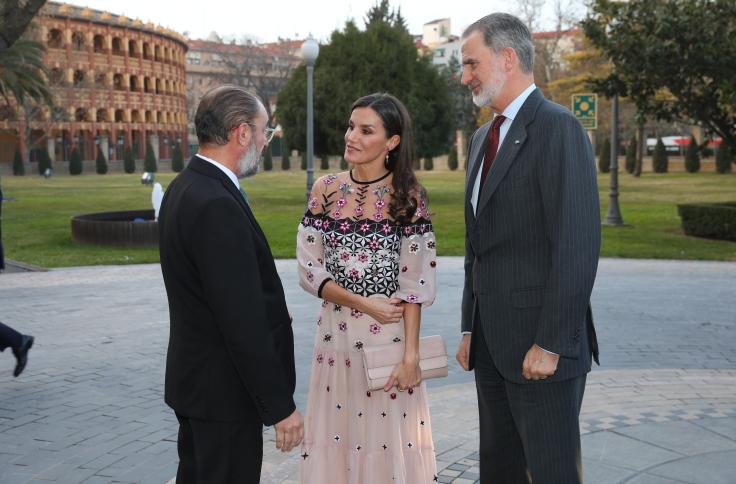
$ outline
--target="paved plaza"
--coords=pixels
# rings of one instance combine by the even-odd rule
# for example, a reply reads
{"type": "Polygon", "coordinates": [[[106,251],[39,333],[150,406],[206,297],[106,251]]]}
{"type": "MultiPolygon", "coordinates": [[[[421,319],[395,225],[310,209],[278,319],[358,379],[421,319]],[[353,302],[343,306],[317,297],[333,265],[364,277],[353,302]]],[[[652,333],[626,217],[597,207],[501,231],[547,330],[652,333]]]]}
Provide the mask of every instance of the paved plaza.
{"type": "MultiPolygon", "coordinates": [[[[166,483],[176,474],[176,422],[173,412],[163,402],[163,379],[168,330],[166,297],[158,264],[130,266],[73,268],[40,272],[9,272],[0,274],[0,320],[36,337],[26,370],[17,380],[11,376],[14,360],[9,351],[0,354],[0,483],[166,483]]],[[[584,473],[588,484],[621,483],[651,484],[736,483],[736,263],[602,259],[593,296],[593,306],[601,349],[601,364],[589,376],[581,418],[584,473]]],[[[473,378],[452,361],[448,378],[429,382],[432,423],[441,482],[468,483],[478,481],[477,411],[473,378]]],[[[318,302],[298,288],[294,260],[277,261],[294,319],[298,386],[295,397],[304,411],[318,302]]],[[[459,339],[458,317],[462,286],[462,258],[439,258],[438,276],[441,289],[436,303],[423,313],[423,334],[443,334],[453,355],[459,339]]],[[[272,429],[267,430],[262,483],[298,483],[298,453],[284,455],[274,449],[272,429]]]]}

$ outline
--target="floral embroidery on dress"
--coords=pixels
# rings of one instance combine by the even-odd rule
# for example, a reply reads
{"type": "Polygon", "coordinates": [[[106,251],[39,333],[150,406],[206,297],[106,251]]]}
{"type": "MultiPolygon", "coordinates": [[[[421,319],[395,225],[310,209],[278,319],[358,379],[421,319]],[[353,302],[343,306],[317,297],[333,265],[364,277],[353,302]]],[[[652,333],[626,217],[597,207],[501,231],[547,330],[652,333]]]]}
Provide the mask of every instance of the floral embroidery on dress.
{"type": "Polygon", "coordinates": [[[369,331],[373,334],[377,334],[381,332],[381,327],[379,324],[375,323],[374,323],[369,326],[369,331]]]}
{"type": "Polygon", "coordinates": [[[324,181],[325,185],[330,185],[338,178],[337,175],[333,174],[329,174],[324,177],[324,181]]]}
{"type": "Polygon", "coordinates": [[[341,321],[338,326],[339,330],[344,332],[345,331],[347,330],[347,324],[345,321],[341,321]]]}

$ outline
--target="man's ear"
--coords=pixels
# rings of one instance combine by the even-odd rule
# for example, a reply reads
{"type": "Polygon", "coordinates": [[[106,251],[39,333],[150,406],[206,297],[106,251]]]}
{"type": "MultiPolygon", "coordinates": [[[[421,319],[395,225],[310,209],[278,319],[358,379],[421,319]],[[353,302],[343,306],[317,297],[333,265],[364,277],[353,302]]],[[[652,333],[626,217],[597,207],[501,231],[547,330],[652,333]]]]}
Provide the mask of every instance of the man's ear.
{"type": "Polygon", "coordinates": [[[238,144],[247,147],[250,143],[252,139],[252,131],[248,124],[243,123],[236,129],[236,133],[238,144]]]}

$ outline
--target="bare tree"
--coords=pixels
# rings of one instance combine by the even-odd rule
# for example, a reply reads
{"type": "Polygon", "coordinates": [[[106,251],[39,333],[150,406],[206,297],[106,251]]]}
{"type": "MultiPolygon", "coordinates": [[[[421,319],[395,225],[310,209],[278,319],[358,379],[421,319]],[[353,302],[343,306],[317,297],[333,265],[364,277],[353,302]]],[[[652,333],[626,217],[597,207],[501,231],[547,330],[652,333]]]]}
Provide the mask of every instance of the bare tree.
{"type": "Polygon", "coordinates": [[[236,50],[229,50],[220,54],[226,70],[225,79],[230,83],[242,86],[251,90],[260,97],[264,104],[270,123],[273,123],[271,102],[277,95],[289,78],[295,67],[298,63],[298,59],[284,49],[271,48],[261,45],[251,45],[242,46],[236,50]]]}

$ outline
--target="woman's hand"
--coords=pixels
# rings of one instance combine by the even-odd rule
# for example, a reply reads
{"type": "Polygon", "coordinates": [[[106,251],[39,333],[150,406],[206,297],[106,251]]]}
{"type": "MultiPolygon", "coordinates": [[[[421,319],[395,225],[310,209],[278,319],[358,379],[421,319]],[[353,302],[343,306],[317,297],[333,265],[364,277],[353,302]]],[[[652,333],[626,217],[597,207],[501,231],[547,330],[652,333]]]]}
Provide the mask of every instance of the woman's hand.
{"type": "Polygon", "coordinates": [[[394,385],[398,386],[399,391],[403,391],[418,386],[421,382],[421,370],[419,364],[419,358],[418,357],[411,359],[405,359],[395,367],[387,383],[384,387],[384,391],[389,391],[394,385]]]}
{"type": "Polygon", "coordinates": [[[400,321],[403,315],[403,309],[402,300],[394,298],[388,300],[380,298],[365,298],[362,311],[370,316],[381,324],[385,324],[396,323],[400,321]]]}

